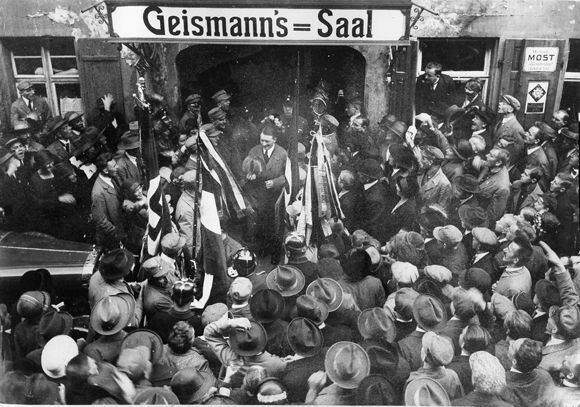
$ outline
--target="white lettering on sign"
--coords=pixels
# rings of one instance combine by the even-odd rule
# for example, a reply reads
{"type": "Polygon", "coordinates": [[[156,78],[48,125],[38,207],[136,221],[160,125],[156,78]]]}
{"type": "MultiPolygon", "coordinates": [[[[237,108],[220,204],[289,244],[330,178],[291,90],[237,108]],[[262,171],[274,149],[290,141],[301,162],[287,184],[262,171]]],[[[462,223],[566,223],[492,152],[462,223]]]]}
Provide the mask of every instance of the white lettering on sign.
{"type": "Polygon", "coordinates": [[[263,42],[268,39],[278,42],[320,42],[329,43],[399,41],[405,35],[406,17],[400,10],[312,9],[228,8],[161,7],[157,6],[117,6],[110,12],[114,32],[121,38],[134,38],[191,41],[205,40],[219,42],[263,42]]]}
{"type": "Polygon", "coordinates": [[[554,72],[557,66],[559,50],[558,47],[527,47],[525,50],[523,72],[554,72]]]}

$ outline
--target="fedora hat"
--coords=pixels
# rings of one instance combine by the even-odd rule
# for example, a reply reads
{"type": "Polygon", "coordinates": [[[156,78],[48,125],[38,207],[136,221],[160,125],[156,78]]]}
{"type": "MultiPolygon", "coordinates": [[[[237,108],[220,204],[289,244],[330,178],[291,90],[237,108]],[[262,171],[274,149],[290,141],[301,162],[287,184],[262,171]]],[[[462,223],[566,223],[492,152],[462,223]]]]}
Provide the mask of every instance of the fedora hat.
{"type": "Polygon", "coordinates": [[[577,141],[579,140],[579,133],[577,132],[572,131],[570,128],[562,128],[561,131],[561,133],[564,137],[577,141]]]}
{"type": "Polygon", "coordinates": [[[298,294],[304,288],[305,282],[305,277],[301,270],[296,267],[288,265],[279,265],[268,274],[266,278],[266,283],[268,288],[279,292],[284,297],[292,296],[298,294]]]}
{"type": "Polygon", "coordinates": [[[94,126],[90,126],[86,128],[85,133],[82,133],[80,139],[72,145],[74,148],[72,154],[75,156],[77,156],[91,148],[91,147],[97,143],[99,139],[106,129],[100,130],[94,126]]]}
{"type": "Polygon", "coordinates": [[[74,112],[70,111],[72,112],[67,112],[65,116],[67,119],[68,123],[70,123],[75,121],[78,119],[83,117],[84,116],[84,112],[74,112]]]}
{"type": "Polygon", "coordinates": [[[188,367],[183,369],[182,369],[175,375],[171,381],[171,389],[179,400],[181,404],[198,404],[201,400],[208,392],[210,388],[214,385],[215,379],[212,374],[204,371],[201,371],[193,367],[188,367]]]}
{"type": "Polygon", "coordinates": [[[175,405],[180,404],[179,400],[175,394],[171,390],[161,387],[147,387],[140,390],[136,395],[134,399],[132,404],[137,405],[175,405]]]}
{"type": "Polygon", "coordinates": [[[419,214],[417,221],[422,227],[431,232],[435,229],[435,227],[443,226],[447,223],[447,219],[443,212],[434,209],[428,208],[419,214]]]}
{"type": "Polygon", "coordinates": [[[306,318],[317,324],[322,324],[327,319],[329,312],[327,304],[312,295],[302,295],[297,298],[295,307],[292,309],[290,314],[291,318],[296,318],[301,317],[306,318]]]}
{"type": "Polygon", "coordinates": [[[402,121],[396,121],[396,122],[392,124],[386,123],[385,126],[403,140],[405,139],[405,132],[406,134],[408,128],[406,124],[402,121]]]}
{"type": "Polygon", "coordinates": [[[414,302],[419,295],[416,291],[409,287],[403,287],[398,290],[395,294],[395,305],[394,310],[401,318],[405,320],[409,320],[413,318],[413,306],[414,302]]]}
{"type": "Polygon", "coordinates": [[[250,300],[249,306],[252,315],[255,321],[261,323],[270,323],[276,321],[284,311],[284,299],[280,293],[274,290],[267,289],[263,289],[254,294],[250,300]]]}
{"type": "Polygon", "coordinates": [[[371,374],[362,380],[357,389],[356,396],[357,404],[362,405],[379,405],[386,406],[398,404],[398,394],[395,388],[386,377],[376,374],[371,374]]]}
{"type": "Polygon", "coordinates": [[[288,326],[287,331],[287,338],[290,346],[295,353],[296,354],[303,357],[310,357],[319,353],[323,346],[324,342],[324,338],[322,333],[317,324],[307,318],[298,317],[293,319],[288,326]]]}
{"type": "Polygon", "coordinates": [[[106,280],[114,280],[128,275],[134,265],[134,257],[132,253],[125,249],[117,249],[110,251],[101,257],[99,268],[102,277],[106,280]]]}
{"type": "Polygon", "coordinates": [[[406,406],[450,406],[451,403],[446,391],[440,383],[433,379],[424,377],[425,378],[418,378],[411,381],[407,386],[404,396],[406,406]]]}
{"type": "Polygon", "coordinates": [[[336,343],[330,347],[325,357],[325,370],[329,378],[338,386],[345,389],[356,389],[362,380],[370,374],[370,361],[368,356],[364,349],[359,345],[352,342],[342,341],[336,343]]]}
{"type": "Polygon", "coordinates": [[[233,350],[238,354],[242,356],[254,356],[264,351],[267,343],[267,335],[263,326],[255,321],[250,321],[251,326],[249,329],[235,328],[230,329],[229,335],[230,345],[233,350]]]}
{"type": "Polygon", "coordinates": [[[53,174],[56,180],[60,180],[70,176],[71,175],[75,173],[73,168],[72,165],[65,161],[63,161],[55,164],[52,169],[53,174]]]}
{"type": "Polygon", "coordinates": [[[131,294],[123,293],[119,293],[114,295],[103,297],[93,308],[90,317],[90,325],[98,334],[110,336],[120,331],[128,325],[135,311],[135,300],[131,294]]]}
{"type": "Polygon", "coordinates": [[[382,338],[369,338],[360,342],[360,344],[366,352],[369,357],[370,363],[370,373],[375,374],[388,375],[392,374],[396,371],[401,359],[398,354],[396,345],[382,338]]]}
{"type": "Polygon", "coordinates": [[[471,145],[468,140],[462,139],[456,144],[458,145],[452,144],[450,146],[453,151],[457,156],[459,158],[464,161],[465,161],[470,158],[473,154],[473,149],[471,145]]]}
{"type": "Polygon", "coordinates": [[[420,294],[416,299],[413,305],[413,315],[418,326],[427,331],[439,331],[446,325],[447,319],[447,314],[445,308],[440,300],[435,296],[427,294],[420,294]]]}
{"type": "Polygon", "coordinates": [[[445,111],[444,115],[446,124],[449,126],[450,122],[454,122],[457,120],[456,116],[460,116],[459,119],[463,118],[466,112],[465,109],[462,108],[456,105],[450,105],[445,111]]]}
{"type": "Polygon", "coordinates": [[[459,207],[458,212],[460,220],[462,221],[471,229],[478,227],[486,227],[488,224],[488,216],[485,210],[479,206],[463,205],[459,207]]]}
{"type": "Polygon", "coordinates": [[[364,339],[377,338],[384,338],[386,341],[391,342],[396,338],[396,328],[395,323],[391,316],[382,308],[375,307],[364,310],[358,317],[358,328],[364,339]]]}
{"type": "Polygon", "coordinates": [[[73,322],[73,317],[67,312],[59,312],[54,309],[48,309],[43,315],[38,326],[36,337],[38,344],[43,348],[49,340],[58,335],[68,335],[71,329],[73,322]]]}
{"type": "Polygon", "coordinates": [[[383,175],[383,170],[380,165],[379,162],[371,158],[366,158],[363,162],[360,168],[359,173],[367,176],[374,179],[380,179],[383,175]]]}
{"type": "Polygon", "coordinates": [[[476,109],[471,110],[473,114],[474,114],[481,118],[485,123],[490,124],[495,120],[495,114],[492,109],[486,106],[485,106],[480,109],[474,108],[476,109]]]}
{"type": "Polygon", "coordinates": [[[121,351],[128,348],[135,348],[139,346],[144,346],[150,350],[150,360],[152,364],[156,363],[163,357],[163,343],[159,335],[155,332],[148,329],[137,329],[128,334],[121,343],[120,348],[121,351]]]}
{"type": "Polygon", "coordinates": [[[51,119],[49,119],[46,125],[46,135],[50,135],[58,130],[66,124],[67,124],[67,120],[62,118],[61,116],[55,116],[51,119]]]}
{"type": "Polygon", "coordinates": [[[464,174],[454,178],[453,183],[456,187],[468,193],[475,194],[480,192],[478,179],[472,175],[464,174]]]}
{"type": "Polygon", "coordinates": [[[66,366],[71,359],[78,355],[79,351],[75,340],[66,335],[57,335],[48,341],[42,351],[41,360],[41,365],[45,374],[51,378],[61,378],[65,376],[66,372],[66,366]]]}
{"type": "Polygon", "coordinates": [[[336,311],[342,303],[343,299],[343,291],[341,286],[335,280],[328,278],[319,278],[308,285],[305,293],[314,297],[320,300],[328,306],[329,313],[330,312],[336,311]]]}
{"type": "Polygon", "coordinates": [[[140,138],[139,134],[131,130],[129,130],[122,135],[120,141],[117,146],[117,150],[129,150],[139,148],[141,144],[140,142],[140,138]]]}

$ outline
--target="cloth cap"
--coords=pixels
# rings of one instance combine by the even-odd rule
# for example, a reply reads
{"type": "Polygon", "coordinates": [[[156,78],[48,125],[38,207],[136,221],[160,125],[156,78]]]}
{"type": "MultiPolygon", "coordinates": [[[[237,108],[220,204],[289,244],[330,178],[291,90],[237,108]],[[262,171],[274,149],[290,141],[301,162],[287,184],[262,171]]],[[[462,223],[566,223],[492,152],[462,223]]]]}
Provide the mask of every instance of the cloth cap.
{"type": "Polygon", "coordinates": [[[79,351],[76,343],[74,339],[67,335],[57,335],[48,341],[42,351],[41,360],[41,365],[45,374],[51,378],[61,378],[65,376],[66,372],[66,366],[72,358],[78,355],[79,351]]]}
{"type": "Polygon", "coordinates": [[[461,288],[457,288],[454,292],[452,299],[453,306],[455,314],[460,320],[464,321],[468,321],[476,315],[476,310],[474,301],[466,290],[461,288]]]}
{"type": "Polygon", "coordinates": [[[441,365],[444,366],[448,365],[452,360],[454,355],[454,350],[452,341],[448,337],[437,334],[433,332],[426,332],[422,339],[422,345],[426,352],[437,362],[441,365]]]}
{"type": "Polygon", "coordinates": [[[141,266],[141,270],[143,274],[146,279],[151,278],[161,277],[167,275],[171,269],[167,263],[161,260],[161,256],[156,256],[150,258],[143,262],[141,266]]]}
{"type": "Polygon", "coordinates": [[[452,276],[452,272],[447,268],[443,266],[439,265],[429,265],[424,267],[424,272],[425,276],[430,278],[437,282],[442,283],[450,283],[452,276]]]}
{"type": "Polygon", "coordinates": [[[330,126],[335,128],[339,126],[339,123],[337,119],[333,116],[329,114],[323,114],[325,115],[321,116],[320,121],[321,125],[326,126],[330,126]]]}
{"type": "Polygon", "coordinates": [[[413,312],[414,318],[418,325],[418,326],[427,331],[439,331],[444,327],[447,321],[447,314],[445,308],[439,299],[431,295],[425,294],[421,294],[416,299],[413,305],[413,312]]]}
{"type": "Polygon", "coordinates": [[[557,138],[557,131],[544,122],[536,121],[535,126],[539,128],[544,134],[552,138],[553,139],[557,138]]]}
{"type": "Polygon", "coordinates": [[[229,100],[231,97],[230,93],[229,95],[225,90],[221,90],[217,92],[212,96],[212,99],[216,104],[220,102],[220,101],[229,100]]]}
{"type": "Polygon", "coordinates": [[[368,355],[361,346],[352,342],[338,342],[331,346],[325,357],[325,370],[329,378],[338,386],[345,389],[356,389],[360,383],[370,372],[370,361],[368,355]]]}
{"type": "Polygon", "coordinates": [[[426,146],[421,149],[422,153],[433,159],[442,160],[444,159],[444,155],[440,149],[436,147],[427,145],[429,146],[426,146]]]}
{"type": "Polygon", "coordinates": [[[424,250],[425,248],[425,241],[423,236],[416,232],[412,231],[405,234],[405,240],[406,242],[414,247],[419,250],[424,250]]]}
{"type": "Polygon", "coordinates": [[[213,121],[225,118],[227,115],[227,113],[219,107],[218,107],[211,109],[208,113],[209,118],[213,121]]]}
{"type": "Polygon", "coordinates": [[[491,298],[491,306],[490,308],[495,316],[500,320],[504,320],[511,312],[516,311],[516,307],[510,299],[498,293],[494,293],[491,298]]]}
{"type": "Polygon", "coordinates": [[[489,229],[484,227],[476,227],[472,229],[473,237],[479,241],[479,242],[488,246],[496,246],[498,243],[498,239],[495,233],[489,229]]]}
{"type": "Polygon", "coordinates": [[[224,315],[228,312],[228,308],[226,304],[222,303],[216,303],[207,306],[202,313],[201,318],[202,326],[204,327],[215,321],[219,320],[224,315]]]}
{"type": "Polygon", "coordinates": [[[488,217],[486,211],[482,208],[478,206],[463,205],[459,208],[458,212],[460,219],[464,222],[466,226],[472,229],[476,227],[487,227],[488,223],[488,217]]]}
{"type": "Polygon", "coordinates": [[[419,278],[419,274],[418,270],[416,266],[410,263],[397,261],[391,265],[391,269],[393,276],[399,283],[406,284],[411,284],[415,282],[419,278]]]}
{"type": "Polygon", "coordinates": [[[194,170],[190,170],[183,174],[182,178],[183,186],[184,184],[184,189],[190,189],[194,187],[195,187],[197,180],[197,172],[194,170]]]}
{"type": "Polygon", "coordinates": [[[478,289],[482,293],[486,293],[491,287],[491,276],[484,270],[480,268],[471,268],[466,271],[464,278],[464,281],[462,285],[466,290],[473,287],[478,289]]]}
{"type": "Polygon", "coordinates": [[[202,98],[200,94],[195,93],[190,95],[185,99],[185,104],[187,105],[191,103],[196,103],[201,102],[202,98]]]}
{"type": "Polygon", "coordinates": [[[186,242],[186,238],[181,236],[177,233],[169,233],[164,236],[161,240],[161,246],[162,252],[168,256],[172,256],[178,253],[182,249],[186,242]]]}
{"type": "Polygon", "coordinates": [[[236,277],[230,286],[229,293],[232,298],[237,301],[244,301],[249,299],[252,293],[253,287],[252,282],[248,279],[244,277],[236,277]]]}
{"type": "Polygon", "coordinates": [[[448,225],[441,227],[436,227],[433,231],[433,236],[438,240],[444,243],[454,246],[462,241],[463,236],[460,230],[456,226],[452,225],[448,225]]]}
{"type": "Polygon", "coordinates": [[[502,99],[507,103],[513,107],[514,111],[519,111],[521,107],[521,103],[513,96],[509,95],[502,95],[502,99]]]}
{"type": "Polygon", "coordinates": [[[190,149],[191,147],[196,146],[197,148],[197,138],[195,137],[188,137],[185,142],[185,147],[186,149],[190,149]]]}

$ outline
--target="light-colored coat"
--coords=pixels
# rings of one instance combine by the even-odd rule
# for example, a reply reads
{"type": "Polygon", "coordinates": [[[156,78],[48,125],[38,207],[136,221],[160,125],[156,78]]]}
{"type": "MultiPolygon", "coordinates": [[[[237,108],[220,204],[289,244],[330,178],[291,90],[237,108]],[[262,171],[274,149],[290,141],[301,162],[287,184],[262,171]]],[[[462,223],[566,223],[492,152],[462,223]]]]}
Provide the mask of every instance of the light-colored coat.
{"type": "MultiPolygon", "coordinates": [[[[450,205],[453,198],[452,188],[450,183],[440,167],[434,177],[421,186],[418,193],[419,201],[419,206],[427,205],[437,203],[447,209],[450,205]]],[[[424,174],[420,174],[418,178],[419,185],[421,185],[424,174]]]]}

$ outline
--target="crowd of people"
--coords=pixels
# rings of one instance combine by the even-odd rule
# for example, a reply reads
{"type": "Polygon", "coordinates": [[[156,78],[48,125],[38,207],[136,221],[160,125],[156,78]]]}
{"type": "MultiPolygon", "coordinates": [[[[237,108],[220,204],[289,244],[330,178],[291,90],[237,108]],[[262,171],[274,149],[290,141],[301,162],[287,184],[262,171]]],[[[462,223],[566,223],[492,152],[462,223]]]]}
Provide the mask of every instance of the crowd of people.
{"type": "Polygon", "coordinates": [[[48,269],[31,270],[21,278],[21,295],[15,304],[0,305],[3,335],[3,376],[0,380],[0,402],[20,404],[253,404],[543,406],[580,405],[580,252],[578,213],[578,124],[563,110],[525,130],[516,118],[522,102],[512,95],[503,95],[495,112],[482,99],[482,81],[470,78],[462,95],[437,62],[431,62],[416,82],[415,123],[405,123],[390,113],[373,127],[358,93],[334,92],[329,83],[321,81],[311,93],[311,117],[298,116],[292,96],[282,97],[280,107],[256,122],[250,108],[231,109],[232,95],[222,89],[209,98],[196,91],[186,97],[183,117],[174,125],[160,97],[150,97],[152,120],[162,189],[171,207],[172,231],[161,238],[159,255],[146,258],[142,249],[149,218],[146,171],[138,126],[116,111],[112,95],[100,97],[94,126],[84,127],[81,113],[54,117],[28,81],[18,83],[21,96],[12,106],[12,130],[3,140],[0,154],[1,230],[41,232],[64,239],[95,243],[101,248],[98,266],[90,280],[87,299],[90,318],[73,315],[60,303],[48,269]],[[223,278],[195,267],[200,224],[196,220],[200,186],[200,155],[207,152],[225,193],[217,199],[227,271],[223,278]],[[329,162],[340,211],[317,211],[312,237],[297,231],[298,218],[305,209],[305,189],[322,153],[329,162]],[[296,140],[300,188],[294,202],[279,210],[287,180],[288,150],[296,140]],[[246,210],[238,212],[233,195],[243,201],[246,210]]]}

